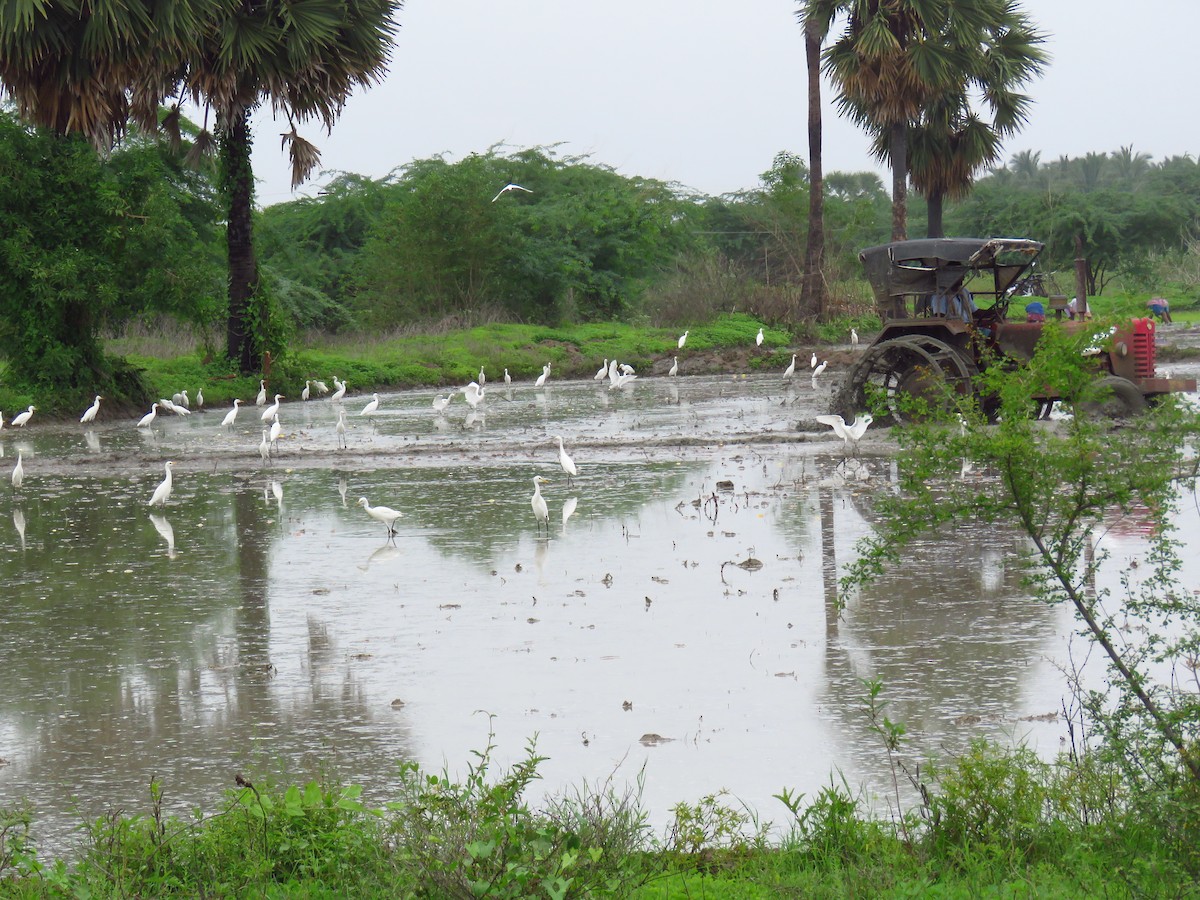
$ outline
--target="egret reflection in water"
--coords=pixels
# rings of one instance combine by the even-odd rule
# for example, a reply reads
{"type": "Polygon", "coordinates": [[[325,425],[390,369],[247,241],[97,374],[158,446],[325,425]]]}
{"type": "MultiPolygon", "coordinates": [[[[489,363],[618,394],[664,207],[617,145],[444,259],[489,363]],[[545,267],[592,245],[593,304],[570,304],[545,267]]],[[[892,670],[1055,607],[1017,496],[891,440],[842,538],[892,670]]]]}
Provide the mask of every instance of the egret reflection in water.
{"type": "Polygon", "coordinates": [[[26,549],[26,536],[25,538],[26,522],[24,512],[19,506],[13,509],[12,517],[13,523],[20,539],[22,552],[26,549]]]}
{"type": "Polygon", "coordinates": [[[152,512],[149,516],[150,521],[159,535],[167,543],[167,557],[173,560],[176,556],[175,537],[173,527],[166,517],[152,512]]]}

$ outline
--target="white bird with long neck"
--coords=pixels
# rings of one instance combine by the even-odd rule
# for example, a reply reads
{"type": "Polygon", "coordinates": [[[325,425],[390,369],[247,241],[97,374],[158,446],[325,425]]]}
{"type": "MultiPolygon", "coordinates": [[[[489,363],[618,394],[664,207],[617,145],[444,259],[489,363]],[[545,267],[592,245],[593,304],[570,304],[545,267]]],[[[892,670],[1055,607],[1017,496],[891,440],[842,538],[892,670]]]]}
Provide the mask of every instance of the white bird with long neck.
{"type": "Polygon", "coordinates": [[[539,531],[544,522],[548,531],[549,513],[548,506],[544,497],[542,496],[540,486],[546,479],[539,475],[533,477],[535,488],[534,493],[531,498],[531,507],[537,523],[539,531]]]}
{"type": "Polygon", "coordinates": [[[187,390],[185,389],[181,391],[181,396],[180,405],[184,408],[190,410],[190,403],[187,390]]]}
{"type": "Polygon", "coordinates": [[[24,476],[23,461],[22,454],[19,450],[18,459],[11,475],[11,483],[14,491],[19,491],[23,483],[24,476]]]}
{"type": "Polygon", "coordinates": [[[868,414],[859,414],[853,423],[848,425],[841,415],[822,415],[816,416],[816,421],[831,427],[836,435],[844,439],[844,448],[847,454],[853,453],[857,455],[858,444],[873,420],[872,416],[868,414]]]}
{"type": "Polygon", "coordinates": [[[793,354],[790,364],[784,369],[783,378],[790,379],[794,375],[796,364],[797,355],[793,354]]]}
{"type": "Polygon", "coordinates": [[[478,378],[478,382],[481,387],[485,385],[486,379],[485,371],[483,366],[481,366],[478,378]]]}
{"type": "Polygon", "coordinates": [[[157,415],[158,403],[153,403],[149,412],[139,420],[136,427],[150,427],[154,421],[157,415]]]}
{"type": "Polygon", "coordinates": [[[512,379],[507,368],[505,368],[504,373],[503,380],[506,385],[511,385],[512,379]]]}
{"type": "Polygon", "coordinates": [[[266,404],[267,392],[265,385],[265,380],[260,380],[260,389],[256,397],[255,405],[262,406],[266,404]]]}
{"type": "Polygon", "coordinates": [[[261,415],[262,422],[269,422],[276,416],[280,408],[280,400],[283,399],[283,395],[275,394],[273,403],[265,408],[261,415]]]}
{"type": "Polygon", "coordinates": [[[270,455],[271,447],[269,439],[269,430],[264,427],[262,431],[262,437],[259,447],[260,458],[264,464],[270,461],[270,455]]]}
{"type": "Polygon", "coordinates": [[[320,380],[316,380],[312,382],[313,389],[314,387],[319,397],[329,393],[329,389],[325,382],[320,380]]]}
{"type": "Polygon", "coordinates": [[[859,346],[860,341],[859,336],[855,328],[851,328],[850,335],[850,342],[853,347],[859,346]]]}
{"type": "Polygon", "coordinates": [[[550,364],[548,363],[543,368],[542,374],[535,380],[535,387],[544,387],[550,371],[550,364]]]}
{"type": "Polygon", "coordinates": [[[443,414],[449,405],[454,394],[452,393],[444,397],[436,396],[432,402],[432,407],[437,414],[443,414]]]}
{"type": "Polygon", "coordinates": [[[816,368],[818,363],[818,359],[817,355],[814,350],[812,354],[810,361],[810,368],[816,368]]]}
{"type": "Polygon", "coordinates": [[[339,408],[337,421],[335,425],[335,430],[339,448],[344,448],[348,449],[348,441],[346,433],[347,429],[345,418],[345,409],[339,408]]]}
{"type": "Polygon", "coordinates": [[[272,450],[274,453],[275,445],[282,432],[282,427],[277,413],[272,418],[272,422],[269,431],[269,438],[272,450]]]}
{"type": "Polygon", "coordinates": [[[357,502],[370,517],[380,522],[386,526],[389,539],[395,537],[395,521],[403,515],[400,511],[384,506],[371,506],[366,497],[361,497],[357,502]]]}
{"type": "Polygon", "coordinates": [[[598,381],[604,380],[608,373],[608,359],[605,358],[602,365],[593,377],[593,380],[598,381]]]}
{"type": "Polygon", "coordinates": [[[813,386],[815,387],[818,378],[823,372],[827,368],[828,362],[827,360],[823,361],[813,369],[811,378],[813,386]]]}
{"type": "Polygon", "coordinates": [[[202,410],[204,406],[204,400],[203,393],[202,389],[198,389],[196,397],[196,406],[198,410],[202,410]]]}
{"type": "Polygon", "coordinates": [[[347,385],[345,382],[340,382],[336,376],[334,376],[335,391],[330,397],[330,402],[340,402],[346,393],[347,385]]]}
{"type": "Polygon", "coordinates": [[[164,465],[165,473],[165,477],[155,490],[149,502],[149,506],[165,506],[171,495],[173,487],[172,470],[173,466],[173,462],[169,461],[164,465]]]}
{"type": "Polygon", "coordinates": [[[12,418],[10,425],[17,427],[24,427],[29,421],[36,410],[36,406],[30,405],[27,410],[18,414],[12,418]]]}
{"type": "Polygon", "coordinates": [[[476,409],[482,401],[484,396],[484,389],[474,381],[461,390],[467,403],[471,406],[472,410],[476,409]]]}
{"type": "Polygon", "coordinates": [[[310,397],[311,391],[311,380],[305,380],[305,386],[301,392],[301,397],[302,401],[308,401],[310,397]]]}
{"type": "Polygon", "coordinates": [[[236,419],[241,401],[239,397],[233,400],[233,407],[224,417],[221,423],[222,427],[229,427],[233,425],[236,419]]]}
{"type": "Polygon", "coordinates": [[[559,459],[560,465],[567,477],[567,485],[570,487],[573,477],[577,476],[578,471],[575,463],[569,454],[565,451],[563,438],[560,436],[555,436],[558,442],[559,452],[559,459]]]}
{"type": "Polygon", "coordinates": [[[761,326],[756,336],[756,346],[762,347],[761,346],[764,340],[764,331],[761,326]]]}
{"type": "Polygon", "coordinates": [[[677,349],[682,349],[684,347],[690,331],[685,330],[683,334],[678,340],[677,345],[677,349]]]}
{"type": "Polygon", "coordinates": [[[673,360],[673,364],[668,372],[668,377],[676,377],[679,371],[679,367],[678,358],[674,356],[673,360]]]}
{"type": "Polygon", "coordinates": [[[82,415],[79,421],[84,424],[93,422],[95,419],[99,410],[102,398],[100,395],[96,395],[93,403],[82,415]]]}
{"type": "Polygon", "coordinates": [[[371,417],[376,413],[379,408],[380,403],[378,393],[372,393],[372,400],[367,403],[359,414],[361,416],[371,417]]]}

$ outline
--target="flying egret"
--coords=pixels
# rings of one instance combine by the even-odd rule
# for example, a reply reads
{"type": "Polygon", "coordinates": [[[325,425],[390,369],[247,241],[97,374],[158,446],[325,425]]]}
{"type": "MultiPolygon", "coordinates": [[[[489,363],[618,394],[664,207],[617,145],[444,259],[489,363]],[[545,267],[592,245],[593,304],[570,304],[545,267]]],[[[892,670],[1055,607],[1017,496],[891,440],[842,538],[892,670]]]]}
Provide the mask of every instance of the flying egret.
{"type": "Polygon", "coordinates": [[[818,359],[817,355],[814,350],[810,359],[810,368],[816,368],[818,363],[818,359]]]}
{"type": "Polygon", "coordinates": [[[504,383],[507,385],[511,384],[512,379],[507,368],[504,368],[504,383]]]}
{"type": "Polygon", "coordinates": [[[605,358],[603,364],[595,374],[592,380],[599,381],[604,380],[608,373],[608,369],[609,363],[607,358],[605,358]]]}
{"type": "Polygon", "coordinates": [[[761,346],[764,340],[764,332],[762,327],[759,328],[756,338],[756,346],[762,347],[761,346]]]}
{"type": "Polygon", "coordinates": [[[266,463],[270,461],[270,446],[268,429],[264,427],[262,431],[262,438],[259,447],[259,451],[262,462],[266,463]]]}
{"type": "Polygon", "coordinates": [[[261,421],[268,422],[278,413],[280,406],[280,400],[283,399],[283,395],[275,394],[273,403],[265,408],[261,415],[261,421]]]}
{"type": "Polygon", "coordinates": [[[265,385],[265,380],[260,380],[260,389],[256,397],[256,405],[261,406],[266,405],[267,393],[265,385]]]}
{"type": "Polygon", "coordinates": [[[269,431],[269,438],[272,450],[274,452],[275,445],[282,432],[282,427],[277,413],[272,418],[272,420],[269,431]]]}
{"type": "Polygon", "coordinates": [[[855,328],[851,328],[850,335],[850,341],[852,346],[857,347],[859,344],[859,337],[855,328]]]}
{"type": "Polygon", "coordinates": [[[562,468],[567,477],[567,485],[570,486],[573,478],[578,474],[577,468],[575,463],[569,454],[565,450],[562,436],[556,436],[559,448],[559,461],[562,468]]]}
{"type": "Polygon", "coordinates": [[[308,401],[310,397],[311,387],[311,380],[305,380],[305,386],[301,392],[301,397],[302,401],[308,401]]]}
{"type": "Polygon", "coordinates": [[[369,516],[385,525],[389,539],[395,537],[395,521],[402,516],[401,512],[386,506],[371,506],[366,497],[361,497],[358,501],[358,505],[362,507],[369,516]]]}
{"type": "Polygon", "coordinates": [[[542,387],[545,385],[550,369],[550,364],[546,364],[543,368],[541,375],[539,375],[535,382],[535,387],[542,387]]]}
{"type": "Polygon", "coordinates": [[[831,427],[836,435],[844,439],[844,446],[847,454],[852,451],[857,456],[858,443],[873,420],[872,416],[868,414],[862,414],[857,416],[853,424],[848,425],[841,415],[822,415],[816,416],[816,421],[831,427]]]}
{"type": "Polygon", "coordinates": [[[364,407],[359,414],[361,416],[367,416],[373,423],[373,415],[377,412],[380,403],[378,393],[373,393],[372,398],[364,407]]]}
{"type": "Polygon", "coordinates": [[[139,420],[136,427],[138,428],[151,426],[157,415],[158,403],[153,403],[149,412],[139,420]]]}
{"type": "Polygon", "coordinates": [[[507,184],[493,197],[491,202],[496,202],[501,196],[507,192],[517,190],[529,193],[532,193],[533,191],[518,184],[511,182],[507,184]]]}
{"type": "Polygon", "coordinates": [[[344,409],[339,408],[338,413],[338,418],[335,427],[339,448],[344,447],[348,450],[348,441],[346,435],[346,426],[344,409]]]}
{"type": "Polygon", "coordinates": [[[545,523],[548,531],[549,511],[545,498],[541,495],[540,485],[548,480],[539,475],[533,477],[535,489],[531,499],[531,507],[540,532],[541,524],[545,523]]]}
{"type": "Polygon", "coordinates": [[[313,387],[315,388],[319,396],[329,393],[329,389],[325,382],[320,380],[317,380],[312,382],[313,387]]]}
{"type": "Polygon", "coordinates": [[[224,417],[221,424],[224,427],[232,426],[236,419],[241,401],[239,397],[233,400],[233,407],[224,417]]]}
{"type": "Polygon", "coordinates": [[[460,390],[467,402],[471,407],[474,411],[483,399],[484,389],[475,382],[470,382],[466,387],[460,390]]]}
{"type": "Polygon", "coordinates": [[[450,403],[454,394],[452,393],[445,397],[436,396],[432,402],[432,407],[436,413],[441,414],[444,412],[450,403]]]}
{"type": "Polygon", "coordinates": [[[797,354],[793,354],[790,365],[784,369],[783,378],[788,379],[794,375],[796,364],[797,354]]]}
{"type": "Polygon", "coordinates": [[[670,368],[668,373],[669,377],[677,377],[679,369],[678,358],[674,356],[673,360],[673,364],[670,368]]]}
{"type": "Polygon", "coordinates": [[[19,491],[22,485],[24,476],[23,461],[22,454],[19,450],[18,459],[11,475],[11,482],[14,491],[19,491]]]}
{"type": "Polygon", "coordinates": [[[689,330],[685,330],[683,334],[678,340],[677,349],[683,349],[689,334],[689,330]]]}
{"type": "Polygon", "coordinates": [[[29,421],[36,410],[36,406],[30,405],[27,410],[13,417],[10,423],[12,426],[21,427],[25,426],[29,421]]]}
{"type": "Polygon", "coordinates": [[[335,375],[334,378],[335,390],[330,399],[331,402],[340,402],[346,393],[347,385],[345,382],[340,382],[335,375]]]}
{"type": "Polygon", "coordinates": [[[165,472],[165,477],[155,490],[149,502],[149,506],[165,506],[171,495],[173,486],[172,475],[173,462],[167,461],[164,466],[165,472]]]}
{"type": "Polygon", "coordinates": [[[80,423],[90,423],[94,421],[98,412],[102,398],[100,395],[96,395],[93,403],[82,415],[80,419],[80,423]]]}

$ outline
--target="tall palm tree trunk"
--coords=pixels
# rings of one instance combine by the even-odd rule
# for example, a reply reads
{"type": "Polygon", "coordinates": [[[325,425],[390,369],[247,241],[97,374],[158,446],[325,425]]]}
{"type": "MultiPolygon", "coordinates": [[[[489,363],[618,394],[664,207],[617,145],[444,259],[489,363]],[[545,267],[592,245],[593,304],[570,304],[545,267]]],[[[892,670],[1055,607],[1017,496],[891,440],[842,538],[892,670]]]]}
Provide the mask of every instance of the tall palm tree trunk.
{"type": "Polygon", "coordinates": [[[814,17],[805,20],[805,42],[808,82],[808,136],[810,177],[808,231],[804,265],[803,288],[803,301],[810,315],[821,319],[825,313],[826,295],[823,267],[824,249],[823,204],[822,119],[820,82],[821,46],[822,37],[819,23],[814,17]]]}
{"type": "Polygon", "coordinates": [[[907,148],[907,136],[908,124],[902,121],[890,125],[890,141],[889,152],[892,169],[892,241],[907,240],[907,183],[908,171],[907,148]]]}
{"type": "Polygon", "coordinates": [[[252,218],[253,194],[253,175],[251,165],[252,142],[250,133],[249,110],[241,109],[224,125],[222,149],[224,167],[223,186],[228,203],[227,248],[229,271],[229,298],[227,332],[227,356],[237,363],[239,370],[246,374],[257,372],[261,366],[261,358],[246,325],[251,301],[258,289],[259,277],[253,243],[252,218]]]}
{"type": "Polygon", "coordinates": [[[943,213],[944,205],[944,192],[940,190],[930,190],[926,198],[927,216],[928,221],[927,228],[927,237],[932,238],[944,237],[943,213]]]}

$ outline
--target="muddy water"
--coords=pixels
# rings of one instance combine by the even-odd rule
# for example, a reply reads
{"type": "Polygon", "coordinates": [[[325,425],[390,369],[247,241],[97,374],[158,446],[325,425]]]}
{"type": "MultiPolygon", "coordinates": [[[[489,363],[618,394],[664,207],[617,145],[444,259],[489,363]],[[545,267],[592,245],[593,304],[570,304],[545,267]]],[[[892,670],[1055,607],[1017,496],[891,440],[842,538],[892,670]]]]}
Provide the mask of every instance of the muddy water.
{"type": "MultiPolygon", "coordinates": [[[[726,788],[771,820],[784,812],[771,795],[786,787],[811,794],[833,777],[877,795],[889,787],[884,755],[862,712],[864,677],[886,682],[890,718],[907,724],[914,749],[948,753],[977,736],[1025,739],[1047,755],[1059,747],[1070,616],[1028,600],[1014,556],[1022,546],[1012,534],[966,531],[920,543],[909,567],[882,580],[837,614],[836,579],[871,526],[873,495],[891,483],[887,436],[867,436],[860,461],[844,462],[840,440],[802,425],[827,403],[827,386],[760,378],[643,379],[618,392],[588,383],[497,387],[473,416],[459,396],[444,417],[432,413],[432,391],[385,395],[372,421],[357,414],[368,397],[346,402],[349,447],[339,451],[329,402],[283,403],[284,432],[271,465],[261,463],[259,411],[245,407],[231,430],[218,426],[223,411],[160,419],[147,431],[121,420],[92,427],[36,423],[22,432],[0,431],[4,473],[21,451],[27,476],[22,490],[0,502],[0,807],[29,799],[43,843],[64,849],[80,817],[143,807],[149,780],[161,779],[173,810],[214,802],[237,773],[338,774],[383,800],[400,759],[461,773],[494,728],[501,763],[519,758],[535,734],[548,792],[613,776],[619,784],[645,776],[644,802],[659,825],[672,804],[726,788]],[[394,543],[355,503],[363,496],[404,511],[394,543]],[[529,505],[535,473],[548,477],[549,533],[539,532],[529,505]],[[162,511],[146,507],[167,459],[174,460],[174,493],[162,511]],[[580,473],[569,485],[556,459],[561,433],[580,473]]],[[[1106,537],[1118,557],[1136,552],[1137,531],[1106,537]]]]}

